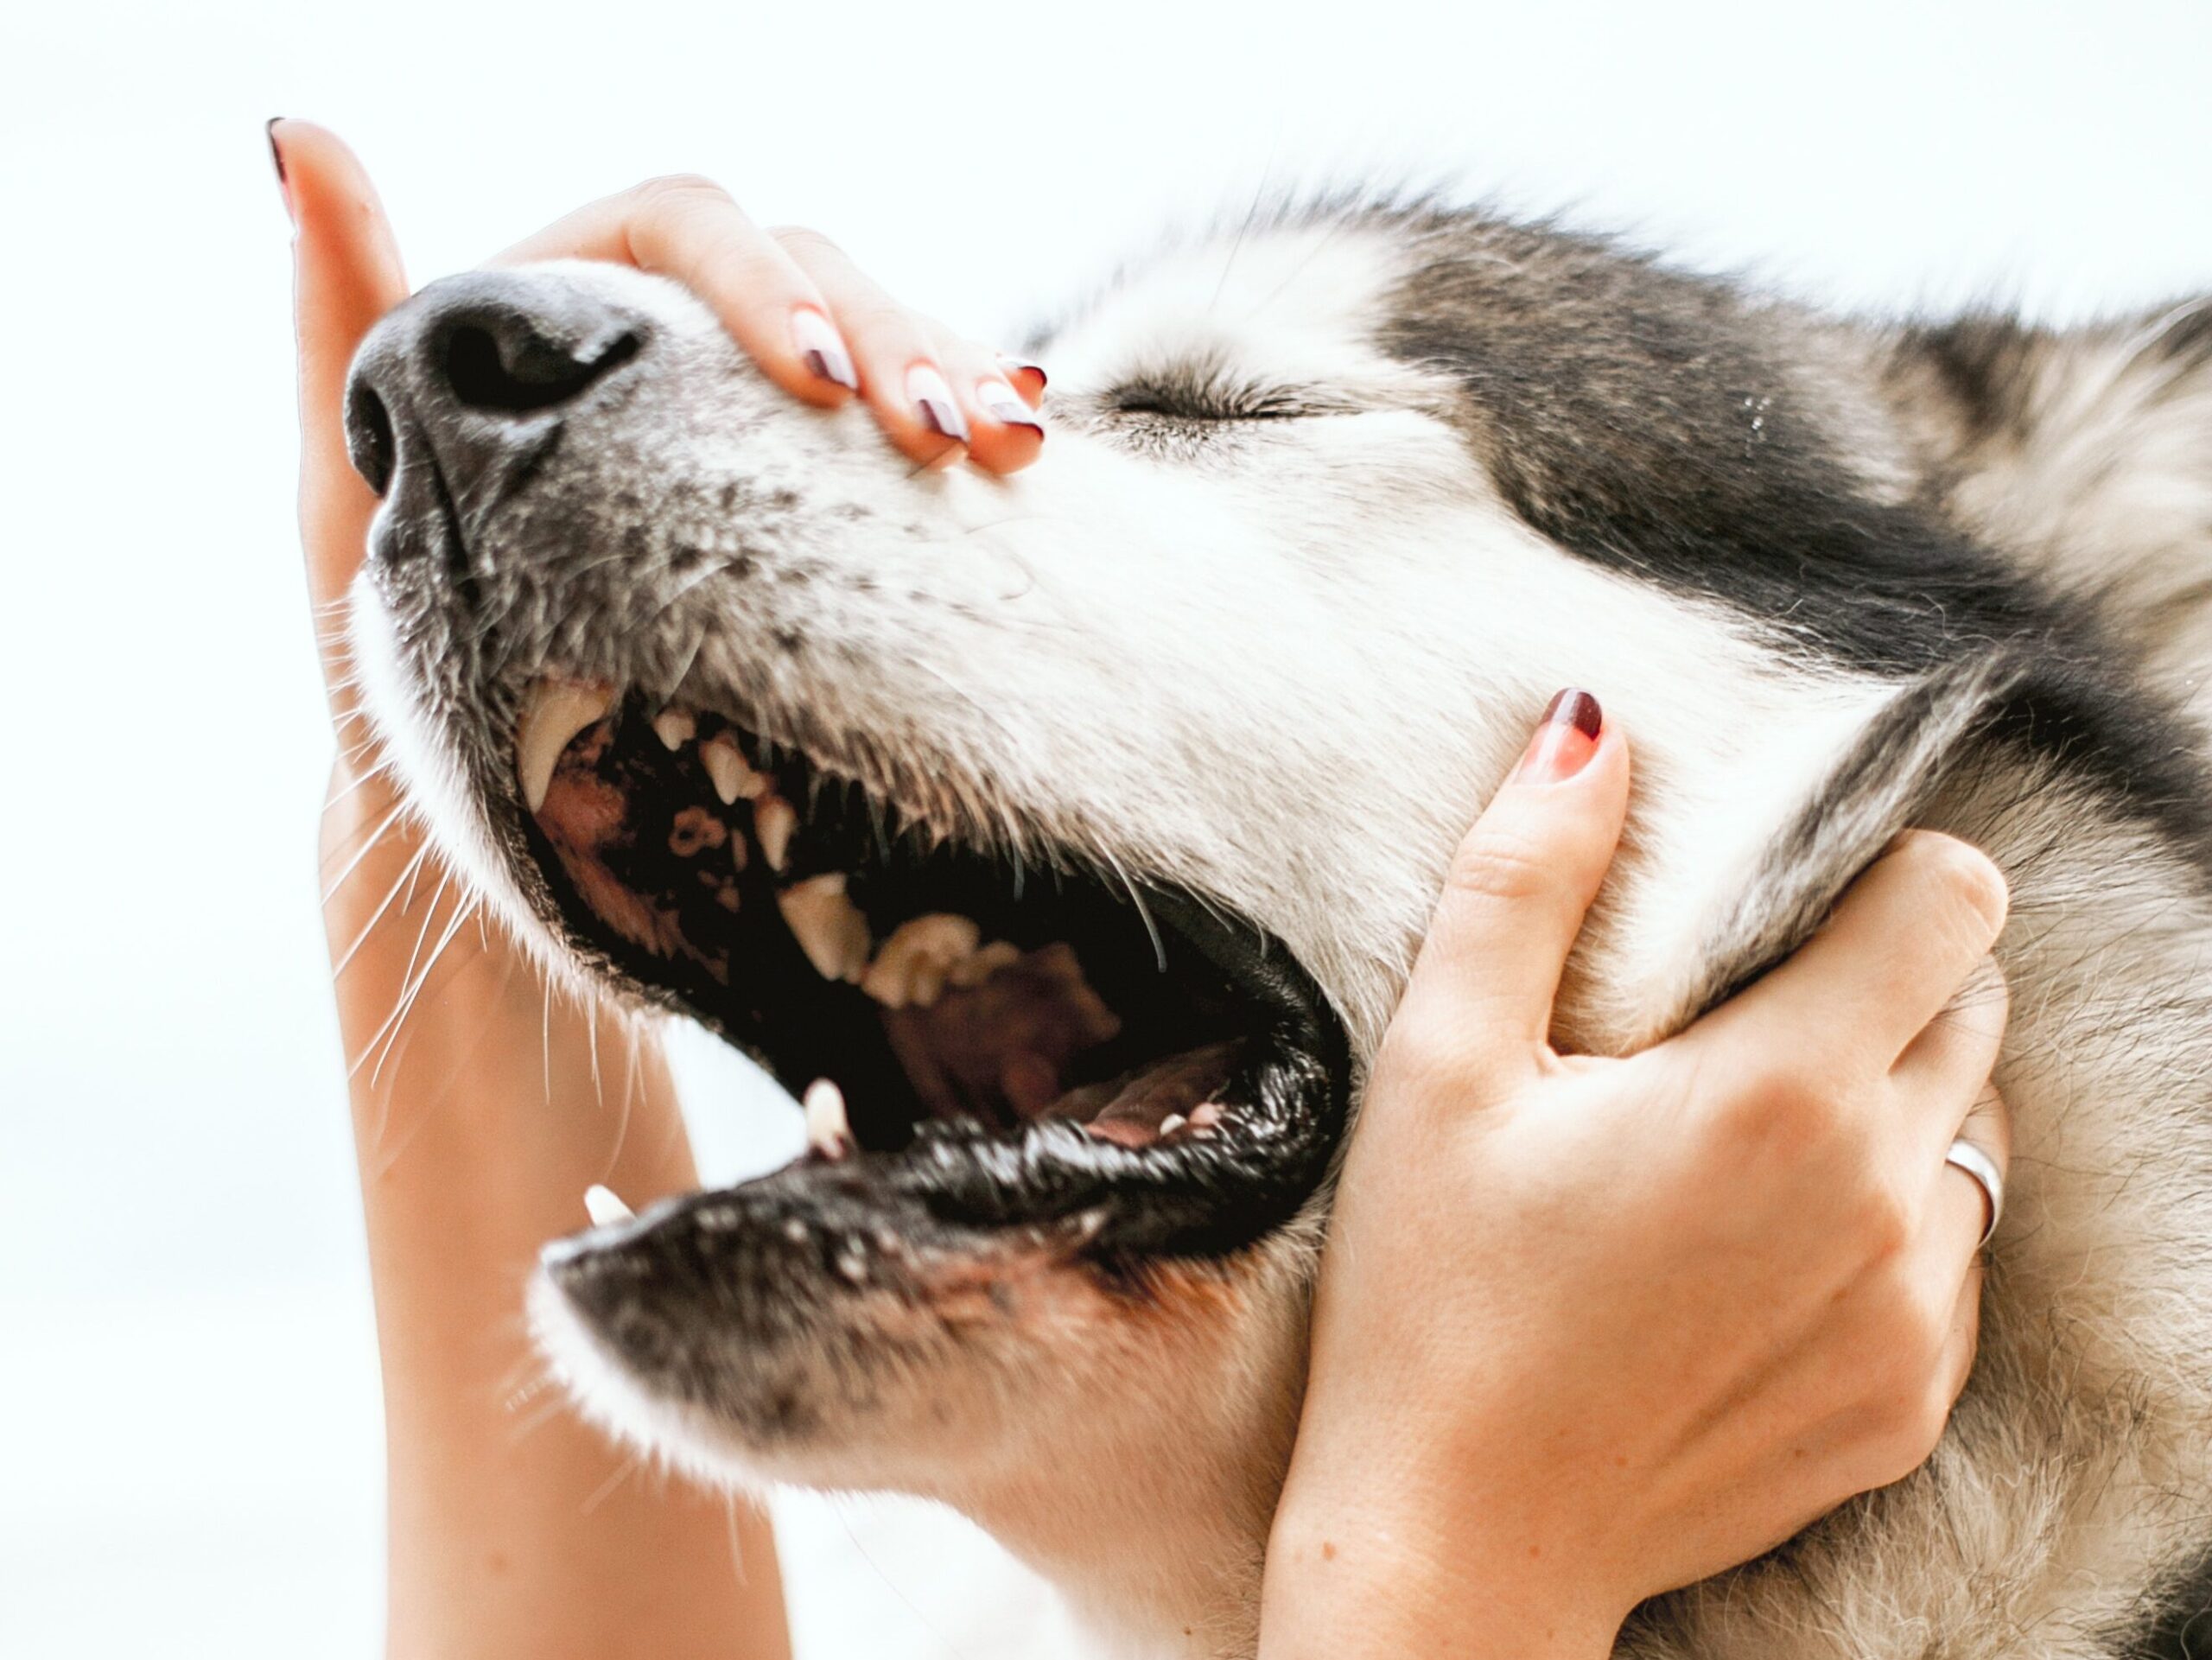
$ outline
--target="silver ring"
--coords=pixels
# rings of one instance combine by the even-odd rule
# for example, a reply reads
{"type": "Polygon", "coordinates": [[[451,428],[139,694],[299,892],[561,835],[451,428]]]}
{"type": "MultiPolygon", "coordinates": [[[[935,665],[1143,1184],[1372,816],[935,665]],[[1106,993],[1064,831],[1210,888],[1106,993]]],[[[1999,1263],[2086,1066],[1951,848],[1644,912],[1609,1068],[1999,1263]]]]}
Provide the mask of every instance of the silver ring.
{"type": "Polygon", "coordinates": [[[2004,1199],[2004,1178],[1993,1160],[1983,1150],[1967,1140],[1954,1140],[1944,1156],[1945,1163],[1963,1172],[1981,1189],[1989,1218],[1976,1245],[1978,1250],[1986,1246],[1996,1231],[2002,1214],[2004,1199]]]}

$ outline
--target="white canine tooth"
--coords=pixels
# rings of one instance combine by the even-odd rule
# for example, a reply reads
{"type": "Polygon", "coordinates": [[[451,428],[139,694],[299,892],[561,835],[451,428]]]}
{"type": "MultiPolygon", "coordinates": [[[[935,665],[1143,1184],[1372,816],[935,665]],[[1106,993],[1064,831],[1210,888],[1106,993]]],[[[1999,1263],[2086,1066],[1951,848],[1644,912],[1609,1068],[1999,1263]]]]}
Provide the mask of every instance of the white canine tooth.
{"type": "Polygon", "coordinates": [[[747,766],[733,741],[718,735],[700,746],[700,756],[719,798],[726,805],[733,805],[741,797],[753,798],[764,793],[768,782],[747,766]]]}
{"type": "Polygon", "coordinates": [[[562,754],[576,735],[601,719],[613,704],[613,690],[603,684],[540,677],[530,685],[515,730],[517,777],[528,807],[534,814],[543,805],[562,754]]]}
{"type": "Polygon", "coordinates": [[[696,719],[690,711],[671,706],[655,716],[652,723],[654,732],[667,750],[675,752],[693,740],[696,731],[696,719]]]}
{"type": "Polygon", "coordinates": [[[920,957],[912,960],[910,965],[906,987],[908,1002],[916,1007],[931,1008],[942,995],[945,982],[944,964],[926,957],[920,957]]]}
{"type": "Polygon", "coordinates": [[[1170,1114],[1159,1123],[1156,1134],[1158,1138],[1164,1139],[1189,1122],[1182,1114],[1170,1114]]]}
{"type": "Polygon", "coordinates": [[[814,1151],[830,1160],[840,1159],[850,1149],[851,1137],[845,1103],[838,1084],[825,1077],[810,1084],[801,1099],[808,1142],[814,1151]]]}
{"type": "Polygon", "coordinates": [[[873,945],[866,919],[846,894],[844,874],[833,872],[809,878],[778,893],[778,904],[785,921],[812,966],[826,979],[842,979],[855,951],[864,958],[873,945]]]}
{"type": "Polygon", "coordinates": [[[999,940],[984,945],[951,967],[948,975],[949,983],[956,987],[967,988],[981,984],[1001,969],[1010,966],[1020,960],[1022,954],[1020,948],[1007,941],[999,940]]]}
{"type": "Polygon", "coordinates": [[[634,1212],[611,1189],[603,1185],[594,1184],[587,1187],[584,1195],[584,1204],[588,1217],[594,1226],[604,1226],[632,1219],[634,1212]]]}
{"type": "Polygon", "coordinates": [[[779,797],[770,795],[756,802],[754,811],[754,831],[771,868],[779,873],[786,868],[790,842],[798,824],[795,809],[779,797]]]}
{"type": "Polygon", "coordinates": [[[958,968],[977,955],[978,925],[969,918],[950,913],[931,913],[903,922],[884,943],[860,980],[861,989],[885,1007],[899,1008],[911,1002],[927,1006],[938,1000],[949,977],[957,983],[958,968]]]}

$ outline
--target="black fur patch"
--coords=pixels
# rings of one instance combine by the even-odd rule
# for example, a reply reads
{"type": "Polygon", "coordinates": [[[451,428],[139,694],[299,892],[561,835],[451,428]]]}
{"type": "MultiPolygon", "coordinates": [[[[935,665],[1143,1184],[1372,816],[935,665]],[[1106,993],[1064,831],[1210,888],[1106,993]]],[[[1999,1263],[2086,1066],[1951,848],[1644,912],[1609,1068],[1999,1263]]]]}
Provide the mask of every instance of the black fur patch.
{"type": "Polygon", "coordinates": [[[1818,380],[1789,348],[1792,325],[1813,330],[1813,320],[1752,304],[1727,283],[1669,270],[1594,239],[1475,221],[1431,233],[1433,255],[1404,283],[1382,342],[1395,357],[1449,375],[1465,394],[1469,436],[1511,506],[1532,526],[1572,552],[1675,590],[1729,605],[1782,642],[1881,673],[1922,672],[1948,659],[1961,638],[2011,639],[2052,624],[2003,562],[1916,509],[1870,500],[1807,394],[1818,380]]]}
{"type": "MultiPolygon", "coordinates": [[[[1916,677],[1998,651],[2037,665],[2006,702],[1997,735],[2094,773],[2107,791],[2201,854],[2212,853],[2207,780],[2172,707],[2130,677],[2092,619],[2044,595],[2015,563],[1974,543],[1922,506],[1873,499],[1816,399],[1835,371],[1810,359],[1807,342],[1836,327],[1787,308],[1755,302],[1726,281],[1672,270],[1599,239],[1465,217],[1426,215],[1413,228],[1427,258],[1402,285],[1380,339],[1395,357],[1450,377],[1465,399],[1462,424],[1506,500],[1528,524],[1568,552],[1681,595],[1726,607],[1785,651],[1885,677],[1916,677]]],[[[1993,319],[1974,319],[1919,336],[1963,403],[1990,422],[2010,417],[2027,337],[1993,319]]]]}
{"type": "Polygon", "coordinates": [[[1948,398],[1966,446],[2015,433],[2024,426],[2035,384],[2037,366],[2050,345],[2050,337],[1999,315],[1982,313],[1906,329],[1898,340],[1895,356],[1900,369],[1918,367],[1933,372],[1938,389],[1948,398]]]}

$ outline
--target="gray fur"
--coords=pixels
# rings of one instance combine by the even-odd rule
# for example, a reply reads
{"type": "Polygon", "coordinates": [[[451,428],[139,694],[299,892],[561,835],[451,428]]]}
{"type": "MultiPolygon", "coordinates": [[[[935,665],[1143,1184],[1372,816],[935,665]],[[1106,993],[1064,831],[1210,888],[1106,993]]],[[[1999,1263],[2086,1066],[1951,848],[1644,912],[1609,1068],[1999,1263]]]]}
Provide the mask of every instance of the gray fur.
{"type": "MultiPolygon", "coordinates": [[[[1806,934],[1847,880],[1907,824],[1952,830],[1991,849],[2014,885],[2003,955],[2016,1009],[2000,1081],[2018,1118],[2012,1207],[1995,1248],[1978,1373],[1935,1462],[1755,1566],[1648,1609],[1624,1641],[1637,1655],[2110,1655],[2212,1534],[2212,1008],[2207,864],[2188,817],[2201,737],[2127,671],[2190,690],[2212,589],[2212,398],[2192,311],[2138,332],[2003,340],[2001,415],[1962,405],[1932,336],[1815,319],[1589,243],[1446,215],[1355,212],[1257,230],[1133,274],[1052,343],[1048,456],[1017,480],[917,474],[889,459],[864,415],[802,411],[754,376],[696,302],[636,275],[570,265],[500,279],[639,319],[652,340],[529,466],[492,447],[477,476],[449,480],[452,538],[396,496],[357,607],[356,638],[379,719],[442,842],[550,963],[607,983],[613,969],[569,934],[516,825],[510,729],[527,677],[556,669],[734,711],[922,825],[1185,887],[1272,931],[1322,985],[1363,1059],[1374,1052],[1453,843],[1554,687],[1590,686],[1635,741],[1640,783],[1628,843],[1573,967],[1560,1012],[1565,1042],[1616,1052],[1670,1031],[1806,934]],[[2005,724],[2007,699],[2055,653],[2096,700],[2133,696],[2145,752],[2084,756],[2005,724]],[[1927,552],[1927,586],[1895,583],[1870,626],[1838,550],[1865,545],[1897,564],[1927,552]],[[1783,552],[1750,597],[1726,562],[1783,552]]],[[[1138,1653],[1248,1655],[1261,1545],[1294,1421],[1322,1195],[1299,1225],[1175,1283],[1207,1316],[1137,1321],[1051,1262],[1028,1282],[1057,1319],[957,1337],[915,1332],[898,1295],[833,1288],[777,1313],[780,1388],[814,1387],[804,1434],[765,1434],[754,1399],[717,1411],[647,1390],[559,1297],[540,1292],[540,1327],[587,1412],[709,1479],[888,1488],[938,1497],[977,1516],[1138,1653]]],[[[731,1328],[721,1390],[760,1387],[741,1357],[766,1333],[731,1328]]]]}

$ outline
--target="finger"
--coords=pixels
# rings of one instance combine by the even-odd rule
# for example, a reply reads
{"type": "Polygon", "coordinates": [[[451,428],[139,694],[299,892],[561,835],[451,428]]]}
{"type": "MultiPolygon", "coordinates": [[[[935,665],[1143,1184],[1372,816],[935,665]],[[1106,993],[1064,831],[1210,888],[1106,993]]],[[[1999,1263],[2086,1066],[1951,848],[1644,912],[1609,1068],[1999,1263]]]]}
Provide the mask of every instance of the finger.
{"type": "Polygon", "coordinates": [[[1978,1351],[1980,1307],[1985,1277],[1985,1267],[1978,1256],[1970,1261],[1959,1289],[1939,1362],[1939,1377],[1950,1401],[1955,1404],[1969,1382],[1978,1351]]]}
{"type": "Polygon", "coordinates": [[[1048,384],[1046,373],[1042,366],[1017,355],[1002,353],[997,354],[997,367],[1010,380],[1023,400],[1033,410],[1040,408],[1043,396],[1048,384]]]}
{"type": "Polygon", "coordinates": [[[938,327],[899,302],[860,270],[835,244],[812,232],[792,230],[779,232],[784,246],[818,288],[851,346],[863,396],[892,442],[912,460],[927,466],[948,466],[965,454],[973,432],[969,415],[939,355],[938,327]]]}
{"type": "Polygon", "coordinates": [[[1568,690],[1554,699],[1517,768],[1458,849],[1412,976],[1400,1019],[1422,1021],[1453,1040],[1462,1055],[1522,1056],[1533,1064],[1543,1051],[1562,967],[1613,855],[1623,824],[1630,775],[1625,742],[1588,693],[1568,690]]]}
{"type": "Polygon", "coordinates": [[[819,289],[772,234],[753,224],[726,192],[704,178],[677,175],[657,179],[582,207],[494,258],[493,265],[568,258],[628,264],[679,281],[711,307],[736,342],[777,385],[805,401],[827,408],[842,404],[858,387],[851,352],[819,289]]]}
{"type": "MultiPolygon", "coordinates": [[[[1939,1149],[1929,1173],[1935,1182],[1929,1226],[1939,1272],[1956,1269],[1975,1260],[1992,1221],[1991,1199],[1974,1175],[1944,1161],[1939,1149]]],[[[1993,1084],[1985,1088],[1954,1136],[1944,1138],[1946,1150],[1953,1139],[1967,1142],[1987,1156],[1996,1165],[2001,1180],[2009,1167],[2011,1142],[2009,1112],[1993,1084]]]]}
{"type": "Polygon", "coordinates": [[[295,224],[295,296],[302,432],[300,499],[309,589],[320,626],[359,569],[376,499],[348,460],[342,422],[344,394],[352,358],[366,333],[408,293],[398,249],[372,187],[359,162],[334,135],[303,121],[281,120],[270,124],[270,137],[295,224]]]}
{"type": "Polygon", "coordinates": [[[1031,464],[1041,452],[1046,436],[1043,423],[1003,371],[996,354],[946,331],[938,332],[936,356],[944,369],[969,424],[969,457],[984,470],[1005,475],[1031,464]]]}
{"type": "Polygon", "coordinates": [[[1891,1082],[1916,1131],[1914,1145],[1940,1153],[1961,1130],[1961,1123],[1986,1095],[2001,1050],[2009,1009],[2009,988],[1993,957],[1985,957],[1955,997],[1913,1040],[1892,1067],[1891,1082]]]}
{"type": "Polygon", "coordinates": [[[1715,1030],[1751,1023],[1755,1028],[1800,1034],[1809,1064],[1828,1070],[1875,1058],[1885,1072],[1942,1009],[1990,950],[2004,924],[2008,900],[2003,877],[1986,856],[1953,836],[1915,830],[1902,836],[1845,892],[1825,927],[1794,956],[1702,1023],[1715,1030]]]}

